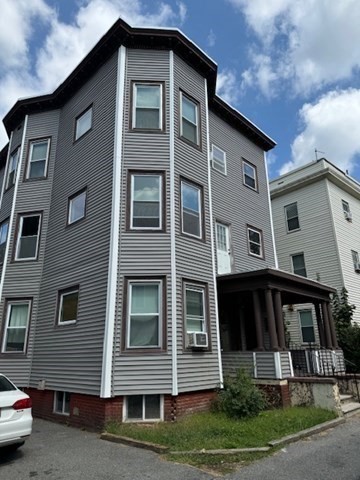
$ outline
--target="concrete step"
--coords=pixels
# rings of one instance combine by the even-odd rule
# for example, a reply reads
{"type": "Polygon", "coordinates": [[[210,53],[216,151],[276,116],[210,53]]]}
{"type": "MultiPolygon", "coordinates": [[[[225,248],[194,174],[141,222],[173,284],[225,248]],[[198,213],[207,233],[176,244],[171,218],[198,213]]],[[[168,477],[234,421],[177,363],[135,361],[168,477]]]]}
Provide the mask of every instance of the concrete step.
{"type": "Polygon", "coordinates": [[[346,403],[341,405],[341,409],[344,415],[349,416],[356,413],[360,413],[360,403],[358,402],[353,401],[353,402],[346,403]]]}
{"type": "Polygon", "coordinates": [[[352,395],[348,394],[340,394],[340,400],[342,404],[351,403],[355,400],[354,399],[352,395]]]}

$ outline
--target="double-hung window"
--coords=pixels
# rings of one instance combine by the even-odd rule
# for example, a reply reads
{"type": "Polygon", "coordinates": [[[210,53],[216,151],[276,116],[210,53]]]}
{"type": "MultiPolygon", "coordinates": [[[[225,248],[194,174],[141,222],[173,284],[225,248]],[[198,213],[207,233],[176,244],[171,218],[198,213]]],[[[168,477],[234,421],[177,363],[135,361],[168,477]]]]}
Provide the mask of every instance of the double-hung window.
{"type": "Polygon", "coordinates": [[[74,324],[77,320],[78,313],[79,293],[79,286],[75,286],[65,290],[59,291],[58,300],[58,307],[57,324],[59,325],[74,324]]]}
{"type": "Polygon", "coordinates": [[[262,231],[254,228],[252,227],[248,227],[247,229],[248,241],[248,248],[249,254],[258,257],[263,258],[263,252],[262,231]]]}
{"type": "Polygon", "coordinates": [[[41,224],[41,213],[33,214],[20,215],[18,225],[17,240],[16,245],[15,260],[33,260],[37,259],[41,224]]]}
{"type": "Polygon", "coordinates": [[[182,92],[180,92],[181,110],[180,135],[179,136],[196,145],[200,145],[199,122],[199,104],[194,100],[190,98],[182,92]]]}
{"type": "Polygon", "coordinates": [[[206,332],[206,310],[205,301],[206,291],[205,286],[198,285],[189,283],[185,283],[184,287],[185,299],[185,317],[186,331],[187,333],[194,332],[206,332]]]}
{"type": "Polygon", "coordinates": [[[141,348],[148,349],[158,349],[162,347],[162,327],[163,323],[162,300],[163,295],[162,288],[163,280],[130,280],[128,283],[128,303],[126,325],[127,334],[126,337],[126,349],[137,349],[141,348]]]}
{"type": "Polygon", "coordinates": [[[47,139],[35,140],[30,142],[29,155],[26,176],[27,179],[43,178],[46,177],[47,173],[48,158],[49,154],[50,139],[48,137],[47,139]]]}
{"type": "Polygon", "coordinates": [[[181,183],[181,208],[182,232],[197,238],[203,238],[202,217],[202,188],[192,183],[183,180],[181,183]]]}
{"type": "Polygon", "coordinates": [[[2,349],[2,353],[23,353],[26,351],[27,335],[29,325],[31,305],[31,300],[10,300],[6,302],[6,316],[2,349]]]}
{"type": "Polygon", "coordinates": [[[257,191],[257,174],[256,167],[250,163],[246,161],[243,160],[242,164],[243,164],[243,184],[250,188],[257,191]]]}
{"type": "Polygon", "coordinates": [[[300,228],[298,212],[297,202],[293,203],[285,206],[285,214],[286,218],[287,230],[289,232],[296,230],[300,228]]]}
{"type": "Polygon", "coordinates": [[[91,105],[81,114],[76,118],[75,127],[75,140],[77,140],[81,137],[92,128],[92,116],[93,110],[91,105]]]}
{"type": "Polygon", "coordinates": [[[9,222],[7,219],[6,221],[2,222],[0,226],[0,264],[3,263],[7,241],[8,232],[9,222]]]}
{"type": "Polygon", "coordinates": [[[18,163],[19,157],[20,148],[19,147],[11,153],[9,159],[8,165],[7,178],[6,187],[7,189],[11,187],[15,184],[17,167],[18,163]]]}
{"type": "Polygon", "coordinates": [[[293,273],[306,277],[307,275],[305,264],[304,254],[302,253],[298,253],[300,254],[295,254],[291,256],[293,271],[293,273]]]}
{"type": "Polygon", "coordinates": [[[354,269],[356,272],[360,272],[360,268],[359,255],[357,251],[351,250],[353,265],[354,265],[354,269]]]}
{"type": "Polygon", "coordinates": [[[85,217],[86,211],[86,205],[87,191],[88,190],[84,189],[68,198],[68,217],[67,222],[69,225],[78,221],[85,217]]]}
{"type": "Polygon", "coordinates": [[[311,310],[302,310],[304,311],[299,311],[300,325],[301,327],[302,339],[304,343],[311,343],[315,342],[315,337],[313,319],[311,310]]]}
{"type": "Polygon", "coordinates": [[[161,230],[163,227],[162,199],[163,181],[163,174],[147,173],[131,173],[131,194],[130,217],[130,229],[149,230],[161,230]]]}
{"type": "Polygon", "coordinates": [[[163,83],[147,83],[133,82],[133,94],[132,129],[155,130],[163,130],[163,83]]]}
{"type": "Polygon", "coordinates": [[[225,151],[221,150],[221,149],[214,145],[212,145],[212,167],[216,170],[226,175],[226,155],[225,151]]]}
{"type": "Polygon", "coordinates": [[[350,206],[348,202],[344,200],[342,200],[342,206],[345,219],[349,221],[350,223],[352,220],[352,214],[350,210],[350,206]]]}

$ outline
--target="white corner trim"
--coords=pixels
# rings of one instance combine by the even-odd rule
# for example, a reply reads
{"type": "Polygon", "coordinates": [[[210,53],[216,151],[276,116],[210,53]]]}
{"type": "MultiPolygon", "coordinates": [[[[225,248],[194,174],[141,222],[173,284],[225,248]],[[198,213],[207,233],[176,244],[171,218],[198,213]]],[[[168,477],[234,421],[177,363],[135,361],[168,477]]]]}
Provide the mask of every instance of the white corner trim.
{"type": "Polygon", "coordinates": [[[272,213],[272,209],[270,192],[270,188],[269,181],[267,164],[266,157],[266,152],[263,153],[264,159],[266,178],[266,185],[268,197],[269,209],[270,221],[271,229],[271,233],[273,245],[274,254],[275,266],[276,269],[279,269],[278,256],[277,258],[276,246],[274,230],[274,226],[272,213]]]}
{"type": "Polygon", "coordinates": [[[13,134],[13,130],[10,135],[8,151],[7,154],[6,165],[3,178],[1,190],[0,199],[0,210],[1,208],[3,199],[5,188],[7,176],[9,165],[9,160],[11,151],[10,147],[12,144],[13,134]]]}
{"type": "Polygon", "coordinates": [[[169,112],[170,116],[169,123],[169,138],[170,168],[170,230],[171,252],[171,313],[172,335],[172,396],[178,396],[178,378],[177,355],[177,283],[176,260],[176,237],[175,232],[176,226],[175,217],[176,213],[175,208],[175,161],[174,152],[175,124],[174,103],[175,99],[174,94],[174,54],[172,50],[169,53],[169,112]]]}
{"type": "MultiPolygon", "coordinates": [[[[3,288],[5,279],[8,260],[10,247],[11,239],[14,241],[15,237],[15,232],[11,235],[14,223],[16,202],[17,198],[18,186],[19,184],[24,152],[25,141],[28,119],[28,115],[26,115],[24,120],[22,136],[21,144],[19,153],[17,169],[13,195],[12,205],[8,229],[8,236],[5,250],[4,255],[3,266],[1,274],[0,285],[0,303],[2,299],[3,288]]],[[[10,147],[11,143],[9,143],[9,150],[7,160],[7,166],[5,170],[5,177],[4,175],[2,194],[3,195],[4,190],[7,177],[8,166],[9,167],[8,163],[10,156],[10,147]]],[[[11,138],[12,141],[12,135],[11,138]]],[[[1,199],[2,202],[2,196],[1,199]]]]}
{"type": "Polygon", "coordinates": [[[292,352],[288,351],[288,355],[290,368],[290,374],[292,378],[294,376],[294,372],[292,358],[291,353],[292,352]]]}
{"type": "Polygon", "coordinates": [[[253,352],[253,366],[254,378],[257,378],[258,377],[257,370],[257,359],[256,352],[253,352]]]}
{"type": "Polygon", "coordinates": [[[215,250],[214,223],[212,205],[212,197],[211,174],[211,156],[210,145],[209,122],[208,93],[207,82],[204,78],[205,96],[206,128],[207,158],[208,168],[208,180],[209,202],[210,231],[212,263],[213,275],[214,292],[215,314],[217,346],[218,359],[219,377],[220,388],[223,388],[223,374],[221,352],[220,333],[219,322],[218,301],[217,284],[216,273],[215,250]]]}
{"type": "Polygon", "coordinates": [[[276,378],[278,379],[282,379],[283,378],[281,364],[281,359],[280,352],[273,352],[274,356],[274,361],[276,378]]]}
{"type": "Polygon", "coordinates": [[[123,129],[124,96],[125,88],[125,73],[126,51],[125,46],[120,46],[118,53],[117,88],[116,101],[115,126],[114,152],[113,171],[112,194],[111,228],[110,237],[108,276],[105,326],[103,348],[102,372],[100,396],[103,398],[109,398],[112,394],[112,374],[113,358],[114,338],[116,315],[116,304],[119,250],[120,224],[121,183],[122,169],[122,151],[123,129]]]}

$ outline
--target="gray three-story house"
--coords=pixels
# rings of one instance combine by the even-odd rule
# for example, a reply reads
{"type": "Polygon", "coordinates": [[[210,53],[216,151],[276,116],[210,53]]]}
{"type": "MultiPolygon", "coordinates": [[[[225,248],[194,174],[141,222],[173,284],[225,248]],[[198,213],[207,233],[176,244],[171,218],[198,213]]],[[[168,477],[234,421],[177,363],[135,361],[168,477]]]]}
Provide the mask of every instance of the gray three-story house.
{"type": "MultiPolygon", "coordinates": [[[[190,409],[205,409],[222,380],[223,371],[251,361],[255,378],[281,379],[293,373],[290,354],[286,349],[281,309],[284,302],[300,303],[314,297],[327,313],[330,289],[308,279],[300,279],[275,269],[276,265],[264,153],[276,144],[255,125],[215,95],[217,68],[214,62],[178,30],[131,27],[119,19],[73,72],[52,94],[18,101],[3,120],[10,140],[0,155],[2,185],[0,202],[1,308],[1,339],[0,370],[29,392],[33,399],[35,414],[48,418],[59,418],[76,425],[100,425],[111,418],[142,421],[172,419],[190,409]]],[[[326,314],[323,318],[331,338],[331,319],[326,314]]]]}

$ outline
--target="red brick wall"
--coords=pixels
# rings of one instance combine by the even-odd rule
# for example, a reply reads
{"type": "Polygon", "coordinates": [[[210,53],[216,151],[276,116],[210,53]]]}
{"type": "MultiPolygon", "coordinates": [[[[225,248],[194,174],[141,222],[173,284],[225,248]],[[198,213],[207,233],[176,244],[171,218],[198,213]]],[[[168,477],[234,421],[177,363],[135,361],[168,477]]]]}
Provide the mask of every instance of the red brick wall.
{"type": "Polygon", "coordinates": [[[169,395],[165,396],[165,420],[171,420],[173,421],[180,417],[191,413],[209,411],[213,400],[216,396],[216,392],[212,390],[208,391],[180,393],[176,398],[169,395]]]}

